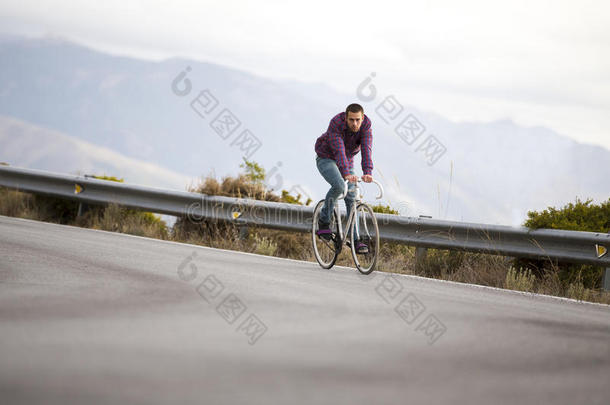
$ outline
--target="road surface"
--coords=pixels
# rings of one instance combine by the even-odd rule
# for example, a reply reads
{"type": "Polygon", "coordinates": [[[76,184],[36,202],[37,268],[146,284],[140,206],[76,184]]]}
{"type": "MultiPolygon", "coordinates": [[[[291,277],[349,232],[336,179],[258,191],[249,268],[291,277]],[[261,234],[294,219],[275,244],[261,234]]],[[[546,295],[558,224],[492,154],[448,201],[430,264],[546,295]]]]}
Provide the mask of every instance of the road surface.
{"type": "Polygon", "coordinates": [[[159,404],[396,404],[417,403],[518,404],[610,404],[610,307],[482,287],[376,272],[366,278],[347,268],[321,269],[317,264],[220,250],[0,216],[0,397],[4,404],[69,404],[136,403],[159,404]]]}

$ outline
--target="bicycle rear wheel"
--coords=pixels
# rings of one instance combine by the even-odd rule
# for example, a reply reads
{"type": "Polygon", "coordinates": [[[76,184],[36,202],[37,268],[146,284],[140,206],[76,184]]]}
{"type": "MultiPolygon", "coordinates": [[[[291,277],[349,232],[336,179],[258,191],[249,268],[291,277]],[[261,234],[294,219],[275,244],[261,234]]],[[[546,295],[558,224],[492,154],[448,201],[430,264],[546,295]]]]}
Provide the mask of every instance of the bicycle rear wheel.
{"type": "Polygon", "coordinates": [[[324,204],[324,200],[321,200],[315,207],[313,216],[312,233],[312,243],[316,259],[322,268],[329,269],[334,265],[340,252],[341,246],[338,239],[339,239],[337,224],[336,211],[333,209],[330,226],[332,232],[330,240],[326,240],[315,234],[318,230],[318,222],[322,208],[324,204]]]}
{"type": "MultiPolygon", "coordinates": [[[[361,203],[357,207],[357,222],[360,240],[354,240],[354,231],[350,232],[350,239],[352,256],[358,270],[363,274],[370,274],[375,268],[380,247],[380,242],[378,226],[373,210],[369,205],[361,203]],[[357,253],[357,245],[359,242],[367,244],[368,249],[368,253],[360,254],[357,253]]],[[[356,223],[354,223],[352,230],[356,227],[356,223]]]]}

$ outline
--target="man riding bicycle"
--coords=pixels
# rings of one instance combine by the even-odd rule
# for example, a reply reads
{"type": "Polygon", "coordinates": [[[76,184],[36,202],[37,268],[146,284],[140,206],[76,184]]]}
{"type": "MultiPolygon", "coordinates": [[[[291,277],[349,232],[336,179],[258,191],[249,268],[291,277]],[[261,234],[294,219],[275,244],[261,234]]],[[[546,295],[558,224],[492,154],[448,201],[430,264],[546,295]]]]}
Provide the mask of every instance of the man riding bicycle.
{"type": "MultiPolygon", "coordinates": [[[[317,235],[326,239],[330,239],[332,235],[330,228],[331,216],[338,198],[344,193],[344,179],[349,181],[348,194],[344,197],[348,216],[354,207],[356,183],[359,177],[355,175],[353,164],[353,157],[362,150],[361,163],[363,173],[362,180],[368,183],[372,182],[372,172],[373,168],[372,155],[372,140],[371,121],[364,113],[362,106],[354,103],[349,105],[344,112],[339,113],[331,119],[328,130],[317,139],[315,145],[317,167],[322,176],[332,186],[326,195],[318,224],[317,235]]],[[[364,242],[359,240],[358,229],[354,227],[354,238],[357,253],[364,254],[368,253],[368,247],[364,242]]]]}

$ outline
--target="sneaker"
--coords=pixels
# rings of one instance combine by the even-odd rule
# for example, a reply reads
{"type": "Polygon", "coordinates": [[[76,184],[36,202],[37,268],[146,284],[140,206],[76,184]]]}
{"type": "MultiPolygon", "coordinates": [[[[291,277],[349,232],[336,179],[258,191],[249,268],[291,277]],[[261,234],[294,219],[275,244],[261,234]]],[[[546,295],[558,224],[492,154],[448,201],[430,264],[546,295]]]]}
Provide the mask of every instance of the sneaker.
{"type": "Polygon", "coordinates": [[[316,235],[322,238],[322,239],[329,240],[332,238],[332,232],[328,223],[326,223],[319,221],[318,224],[318,230],[316,231],[316,235]]]}
{"type": "Polygon", "coordinates": [[[361,242],[357,242],[356,245],[356,253],[359,254],[365,254],[369,253],[369,251],[368,247],[365,243],[361,242]]]}

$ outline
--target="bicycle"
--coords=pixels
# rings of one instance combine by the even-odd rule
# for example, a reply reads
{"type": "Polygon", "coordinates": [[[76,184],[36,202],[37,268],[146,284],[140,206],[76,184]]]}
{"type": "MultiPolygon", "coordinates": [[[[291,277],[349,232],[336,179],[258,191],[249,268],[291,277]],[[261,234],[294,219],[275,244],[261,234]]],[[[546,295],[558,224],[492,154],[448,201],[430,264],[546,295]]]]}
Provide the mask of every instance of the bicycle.
{"type": "MultiPolygon", "coordinates": [[[[349,214],[346,225],[346,235],[349,234],[349,242],[344,236],[338,201],[335,204],[331,218],[330,226],[331,232],[329,239],[317,235],[319,217],[325,200],[319,201],[314,210],[312,228],[312,242],[316,259],[322,268],[329,269],[333,267],[344,245],[350,246],[354,262],[358,270],[363,274],[369,274],[374,270],[378,256],[380,243],[378,225],[372,208],[366,203],[362,202],[362,195],[356,182],[356,198],[354,202],[354,207],[349,214]],[[368,253],[357,253],[357,241],[354,234],[354,227],[361,242],[368,245],[368,253]]],[[[379,187],[380,193],[376,198],[381,199],[383,195],[383,187],[377,180],[372,181],[379,187]]],[[[346,179],[344,192],[338,200],[344,199],[348,191],[348,182],[346,179]]],[[[359,178],[358,182],[363,181],[359,178]]]]}

